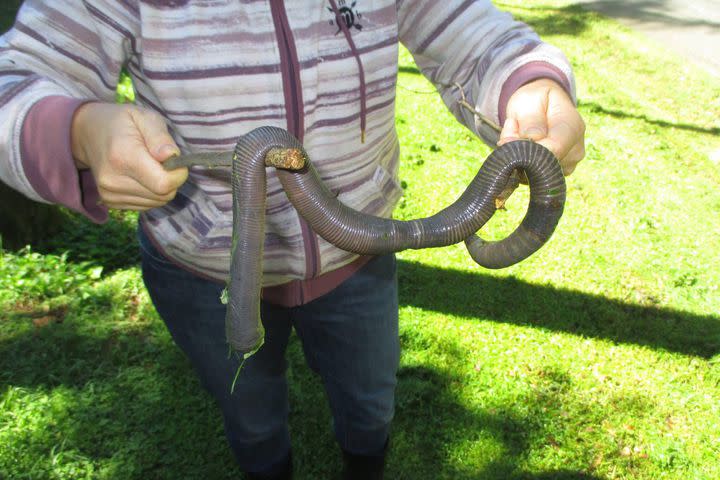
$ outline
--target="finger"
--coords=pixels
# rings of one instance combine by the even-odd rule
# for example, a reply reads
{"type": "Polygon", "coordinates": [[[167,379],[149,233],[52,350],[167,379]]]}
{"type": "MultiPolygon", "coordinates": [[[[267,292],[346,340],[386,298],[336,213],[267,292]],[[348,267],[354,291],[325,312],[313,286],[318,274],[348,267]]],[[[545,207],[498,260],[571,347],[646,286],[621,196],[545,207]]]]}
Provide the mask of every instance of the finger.
{"type": "Polygon", "coordinates": [[[565,176],[572,174],[575,169],[580,161],[581,161],[585,154],[585,149],[583,143],[577,143],[568,153],[564,159],[560,161],[563,172],[565,176]]]}
{"type": "Polygon", "coordinates": [[[573,154],[576,158],[579,154],[579,158],[566,159],[577,163],[584,155],[584,145],[585,123],[565,91],[558,88],[552,90],[548,110],[548,121],[550,128],[548,134],[550,147],[559,159],[564,160],[573,152],[573,154]]]}
{"type": "Polygon", "coordinates": [[[517,120],[513,117],[508,117],[505,121],[497,143],[498,146],[500,146],[511,141],[519,139],[520,135],[518,129],[518,124],[517,120]]]}
{"type": "Polygon", "coordinates": [[[161,207],[168,202],[164,200],[153,200],[141,197],[110,193],[101,193],[101,200],[98,201],[98,205],[104,205],[113,209],[123,210],[144,211],[154,208],[161,207]]]}
{"type": "Polygon", "coordinates": [[[559,159],[564,159],[572,148],[577,144],[582,142],[582,138],[574,128],[566,121],[562,120],[558,120],[553,124],[545,138],[538,140],[538,142],[550,150],[559,159]]]}
{"type": "Polygon", "coordinates": [[[566,153],[564,153],[567,148],[565,145],[561,145],[558,141],[549,137],[538,142],[553,152],[558,159],[559,162],[565,176],[570,175],[575,169],[577,165],[582,159],[585,153],[584,142],[582,138],[574,142],[569,148],[566,153]]]}
{"type": "Polygon", "coordinates": [[[131,204],[106,204],[107,208],[118,210],[123,210],[140,212],[144,212],[150,210],[155,207],[148,207],[139,205],[131,204]]]}
{"type": "Polygon", "coordinates": [[[151,191],[144,186],[132,177],[119,175],[116,175],[109,178],[105,177],[101,177],[98,182],[98,188],[102,198],[105,202],[110,198],[121,196],[128,198],[144,199],[155,202],[167,203],[175,197],[176,189],[164,195],[159,195],[151,191]]]}
{"type": "Polygon", "coordinates": [[[103,199],[103,203],[109,207],[116,209],[129,210],[142,211],[163,206],[166,202],[152,200],[140,197],[115,194],[113,194],[103,199]]]}
{"type": "Polygon", "coordinates": [[[128,176],[135,180],[144,188],[153,194],[159,196],[165,196],[177,190],[184,182],[187,178],[188,173],[186,168],[167,171],[163,168],[162,164],[149,154],[149,153],[143,146],[139,146],[128,153],[124,161],[126,165],[125,171],[128,176]]]}

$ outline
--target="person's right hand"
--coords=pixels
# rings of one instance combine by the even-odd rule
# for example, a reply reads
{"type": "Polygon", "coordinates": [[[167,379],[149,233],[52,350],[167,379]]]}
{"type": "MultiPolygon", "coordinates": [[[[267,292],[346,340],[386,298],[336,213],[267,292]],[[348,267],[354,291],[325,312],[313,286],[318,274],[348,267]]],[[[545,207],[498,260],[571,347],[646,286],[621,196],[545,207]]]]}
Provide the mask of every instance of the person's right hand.
{"type": "Polygon", "coordinates": [[[165,122],[161,116],[152,111],[129,105],[118,105],[100,102],[83,104],[74,114],[71,129],[72,152],[78,169],[90,169],[95,179],[102,202],[110,208],[143,211],[164,205],[175,197],[177,190],[185,181],[189,173],[186,167],[167,172],[160,163],[180,153],[179,149],[169,133],[165,122]]]}

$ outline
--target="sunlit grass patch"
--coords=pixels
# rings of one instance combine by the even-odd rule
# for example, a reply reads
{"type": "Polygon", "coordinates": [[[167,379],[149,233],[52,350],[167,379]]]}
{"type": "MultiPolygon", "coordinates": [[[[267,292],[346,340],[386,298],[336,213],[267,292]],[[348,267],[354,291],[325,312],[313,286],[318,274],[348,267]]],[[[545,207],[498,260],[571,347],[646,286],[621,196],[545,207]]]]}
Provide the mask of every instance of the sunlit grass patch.
{"type": "MultiPolygon", "coordinates": [[[[720,81],[690,67],[615,22],[560,1],[541,2],[507,2],[503,4],[564,50],[576,67],[580,108],[588,124],[586,159],[568,180],[568,202],[557,232],[543,249],[521,264],[502,271],[484,271],[472,263],[462,245],[399,254],[401,365],[387,479],[720,479],[720,263],[720,178],[711,153],[720,150],[720,81]]],[[[0,478],[43,478],[239,478],[224,438],[220,416],[157,316],[142,286],[134,237],[135,216],[119,215],[102,228],[78,220],[51,246],[1,254],[0,299],[0,478]]],[[[455,200],[491,150],[456,123],[403,50],[397,104],[397,124],[402,146],[401,178],[405,194],[394,215],[406,219],[432,214],[455,200]]],[[[305,365],[299,340],[292,338],[289,350],[291,426],[299,479],[327,479],[341,467],[321,383],[305,365]]],[[[528,193],[521,189],[482,232],[490,239],[510,233],[523,215],[528,193]]]]}

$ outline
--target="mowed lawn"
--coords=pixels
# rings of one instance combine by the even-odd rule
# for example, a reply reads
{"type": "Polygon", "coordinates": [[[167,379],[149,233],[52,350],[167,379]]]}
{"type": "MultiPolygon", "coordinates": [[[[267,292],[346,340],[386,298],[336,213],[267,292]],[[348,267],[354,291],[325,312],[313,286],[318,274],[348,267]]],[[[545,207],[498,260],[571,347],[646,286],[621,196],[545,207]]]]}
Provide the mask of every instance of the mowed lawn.
{"type": "MultiPolygon", "coordinates": [[[[462,246],[399,253],[402,353],[396,412],[387,478],[412,480],[517,479],[715,479],[720,477],[720,178],[720,82],[606,18],[560,1],[506,2],[500,4],[567,53],[576,70],[581,111],[587,123],[587,157],[568,181],[568,199],[564,216],[550,243],[527,261],[502,271],[486,271],[475,265],[462,246]]],[[[140,278],[134,236],[134,214],[117,214],[101,228],[72,216],[64,233],[53,240],[20,252],[3,252],[0,267],[0,479],[227,479],[240,477],[223,437],[221,419],[149,303],[140,278]]],[[[401,52],[397,122],[403,148],[401,176],[405,194],[394,215],[402,220],[432,214],[458,197],[490,150],[454,120],[406,51],[401,52]]],[[[321,384],[305,365],[297,338],[289,347],[292,432],[299,480],[330,479],[341,465],[321,384]]],[[[487,238],[498,238],[510,232],[523,216],[527,191],[518,191],[483,231],[487,238]]]]}

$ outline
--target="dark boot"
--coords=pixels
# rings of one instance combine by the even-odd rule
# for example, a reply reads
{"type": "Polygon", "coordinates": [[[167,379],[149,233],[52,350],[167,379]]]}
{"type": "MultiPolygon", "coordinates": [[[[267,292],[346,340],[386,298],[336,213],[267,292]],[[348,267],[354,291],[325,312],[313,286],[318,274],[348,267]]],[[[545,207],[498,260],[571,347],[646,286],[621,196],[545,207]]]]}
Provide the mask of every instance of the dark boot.
{"type": "Polygon", "coordinates": [[[385,464],[385,460],[388,447],[387,441],[381,453],[374,455],[355,455],[343,450],[343,459],[344,465],[343,476],[343,480],[382,480],[385,464]]]}
{"type": "Polygon", "coordinates": [[[273,467],[270,471],[261,473],[246,473],[246,480],[292,480],[293,476],[292,460],[292,456],[288,455],[284,461],[273,467]]]}

